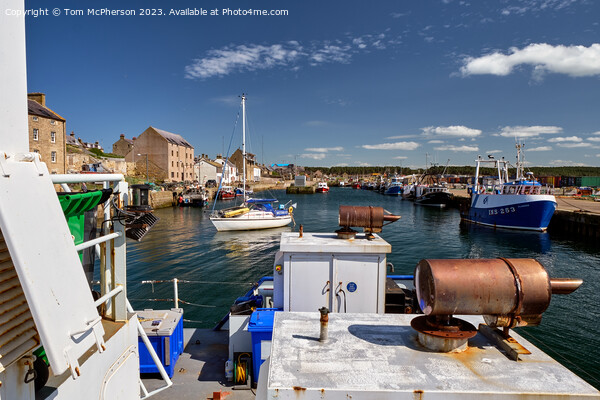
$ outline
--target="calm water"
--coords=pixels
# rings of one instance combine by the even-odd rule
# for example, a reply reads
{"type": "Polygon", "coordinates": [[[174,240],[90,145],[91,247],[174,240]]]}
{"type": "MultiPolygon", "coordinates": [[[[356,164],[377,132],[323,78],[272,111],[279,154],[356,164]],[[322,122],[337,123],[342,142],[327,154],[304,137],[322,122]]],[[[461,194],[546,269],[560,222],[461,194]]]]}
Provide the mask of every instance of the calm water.
{"type": "MultiPolygon", "coordinates": [[[[295,218],[297,224],[303,224],[305,232],[331,232],[337,228],[338,205],[367,205],[380,206],[391,212],[402,216],[401,220],[385,228],[381,236],[392,245],[392,253],[387,256],[397,274],[412,273],[418,261],[424,258],[536,258],[546,267],[552,277],[575,277],[584,279],[584,285],[570,296],[555,296],[539,327],[520,328],[519,332],[596,387],[600,388],[600,283],[598,276],[600,268],[600,249],[592,243],[587,244],[537,233],[501,231],[480,227],[460,228],[458,211],[453,209],[443,210],[417,206],[410,202],[372,192],[347,188],[332,188],[328,194],[302,195],[286,195],[284,191],[270,192],[283,203],[289,200],[299,203],[295,218]]],[[[161,220],[140,243],[132,241],[128,242],[128,290],[134,309],[172,307],[172,303],[151,303],[136,299],[169,299],[173,297],[172,283],[140,284],[144,280],[168,280],[174,278],[196,282],[179,284],[179,298],[195,305],[184,305],[187,327],[213,327],[227,312],[234,299],[244,293],[252,282],[272,273],[274,252],[279,248],[279,234],[292,228],[252,232],[216,232],[204,210],[185,208],[171,208],[154,212],[161,220]]]]}

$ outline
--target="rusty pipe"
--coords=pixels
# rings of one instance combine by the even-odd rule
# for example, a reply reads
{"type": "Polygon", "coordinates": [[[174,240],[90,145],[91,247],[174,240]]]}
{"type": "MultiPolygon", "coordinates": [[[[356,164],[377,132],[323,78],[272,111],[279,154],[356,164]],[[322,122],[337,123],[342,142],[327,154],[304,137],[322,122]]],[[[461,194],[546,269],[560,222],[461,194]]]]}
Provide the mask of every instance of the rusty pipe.
{"type": "Polygon", "coordinates": [[[326,342],[328,338],[328,326],[329,316],[328,318],[329,311],[327,307],[323,307],[319,309],[320,315],[321,313],[320,320],[320,330],[319,341],[322,342],[326,342]]]}
{"type": "Polygon", "coordinates": [[[579,288],[583,283],[583,279],[563,278],[551,278],[550,282],[552,294],[569,294],[573,292],[579,288]]]}

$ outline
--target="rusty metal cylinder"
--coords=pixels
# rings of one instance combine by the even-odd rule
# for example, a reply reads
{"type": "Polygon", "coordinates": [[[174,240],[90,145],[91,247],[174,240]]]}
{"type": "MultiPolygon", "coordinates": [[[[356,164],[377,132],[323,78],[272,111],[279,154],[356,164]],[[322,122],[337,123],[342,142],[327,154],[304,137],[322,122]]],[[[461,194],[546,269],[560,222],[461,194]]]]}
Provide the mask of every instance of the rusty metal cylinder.
{"type": "Polygon", "coordinates": [[[384,220],[384,211],[382,207],[362,206],[339,206],[339,225],[343,227],[357,227],[368,228],[377,230],[382,228],[384,220]]]}
{"type": "Polygon", "coordinates": [[[514,315],[531,316],[533,321],[544,312],[550,303],[551,293],[550,278],[542,265],[534,259],[444,259],[440,260],[420,260],[415,271],[415,283],[419,304],[424,313],[428,315],[458,314],[469,315],[514,315]]]}

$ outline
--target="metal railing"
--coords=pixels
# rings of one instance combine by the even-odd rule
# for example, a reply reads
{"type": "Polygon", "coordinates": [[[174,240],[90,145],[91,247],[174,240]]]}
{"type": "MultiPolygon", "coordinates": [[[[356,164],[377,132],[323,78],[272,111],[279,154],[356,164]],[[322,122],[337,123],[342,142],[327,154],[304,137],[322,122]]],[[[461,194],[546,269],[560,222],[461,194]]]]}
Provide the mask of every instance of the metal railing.
{"type": "MultiPolygon", "coordinates": [[[[110,188],[112,183],[113,195],[118,196],[117,201],[108,199],[103,205],[102,232],[98,238],[86,241],[75,246],[76,251],[80,251],[91,247],[95,248],[96,254],[100,260],[100,285],[101,297],[95,301],[94,305],[98,307],[105,304],[105,315],[113,320],[125,322],[128,318],[128,313],[135,313],[127,298],[126,267],[126,248],[125,225],[118,217],[116,207],[123,209],[128,204],[128,185],[122,174],[57,174],[51,176],[53,184],[60,184],[65,192],[72,192],[68,184],[101,182],[104,189],[110,188]]],[[[165,382],[164,386],[149,392],[139,378],[138,382],[143,395],[142,399],[146,399],[168,388],[173,384],[154,348],[150,342],[139,320],[136,318],[138,335],[143,341],[161,376],[165,382]]]]}

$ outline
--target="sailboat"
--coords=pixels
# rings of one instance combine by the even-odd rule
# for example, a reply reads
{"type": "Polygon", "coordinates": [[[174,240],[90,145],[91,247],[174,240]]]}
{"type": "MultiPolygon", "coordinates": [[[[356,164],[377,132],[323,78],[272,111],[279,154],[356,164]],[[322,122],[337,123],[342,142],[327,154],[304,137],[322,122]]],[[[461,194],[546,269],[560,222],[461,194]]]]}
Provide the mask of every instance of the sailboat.
{"type": "MultiPolygon", "coordinates": [[[[228,208],[216,211],[211,215],[210,220],[218,231],[229,231],[252,230],[275,228],[282,227],[288,225],[292,222],[292,216],[295,205],[290,205],[288,209],[285,205],[274,206],[279,201],[273,198],[257,199],[247,197],[249,193],[247,190],[242,190],[243,202],[240,206],[228,208]]],[[[246,96],[242,94],[242,145],[243,183],[242,187],[246,189],[246,149],[245,145],[246,127],[246,96]]]]}

